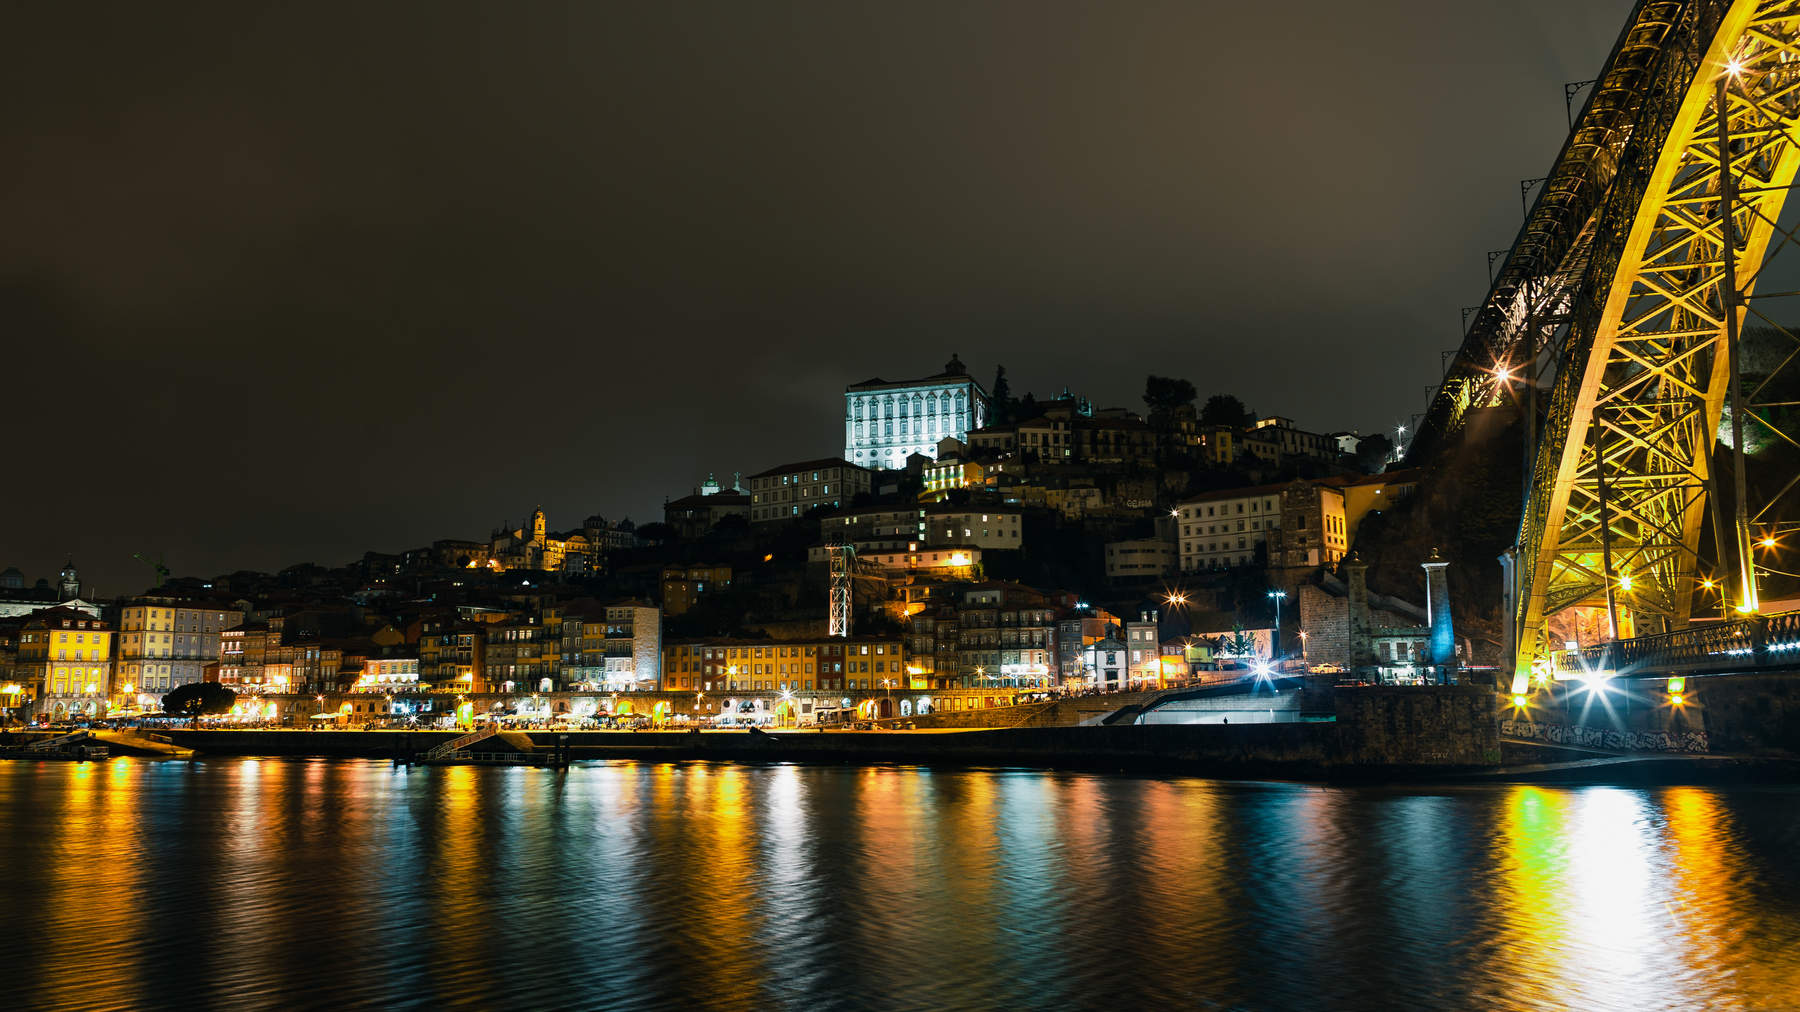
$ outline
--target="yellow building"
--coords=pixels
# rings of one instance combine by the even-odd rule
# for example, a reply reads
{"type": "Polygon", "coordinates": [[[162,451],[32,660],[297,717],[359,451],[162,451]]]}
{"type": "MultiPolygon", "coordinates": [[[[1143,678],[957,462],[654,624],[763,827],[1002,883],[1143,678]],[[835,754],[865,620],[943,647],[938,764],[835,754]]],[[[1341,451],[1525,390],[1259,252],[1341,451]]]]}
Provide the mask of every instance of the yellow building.
{"type": "Polygon", "coordinates": [[[1216,466],[1228,466],[1235,462],[1238,451],[1238,433],[1230,427],[1221,425],[1210,425],[1202,428],[1199,438],[1203,459],[1216,466]]]}
{"type": "Polygon", "coordinates": [[[130,701],[154,710],[160,706],[160,696],[176,686],[201,681],[205,666],[219,659],[221,634],[242,624],[242,612],[228,606],[160,597],[143,597],[128,602],[121,608],[119,629],[115,638],[115,679],[122,685],[133,685],[136,696],[130,701]]]}
{"type": "Polygon", "coordinates": [[[1337,482],[1343,493],[1343,507],[1346,545],[1353,545],[1362,520],[1371,513],[1380,513],[1409,497],[1416,487],[1421,475],[1420,469],[1412,468],[1352,479],[1341,479],[1337,482]]]}
{"type": "MultiPolygon", "coordinates": [[[[544,512],[539,506],[520,527],[496,529],[490,537],[486,565],[494,570],[525,569],[550,572],[586,573],[595,569],[603,552],[585,530],[554,534],[548,531],[544,512]]],[[[477,568],[476,559],[470,558],[468,568],[477,568]]]]}
{"type": "Polygon", "coordinates": [[[420,681],[439,691],[476,692],[493,691],[485,679],[486,635],[481,624],[435,616],[422,622],[418,643],[420,681]]]}
{"type": "Polygon", "coordinates": [[[33,713],[54,719],[103,715],[117,703],[112,679],[113,633],[106,622],[66,606],[37,612],[21,629],[16,677],[25,687],[25,695],[33,713]]]}
{"type": "Polygon", "coordinates": [[[835,691],[880,688],[884,680],[904,688],[906,672],[902,646],[896,639],[830,638],[782,642],[719,640],[669,645],[664,651],[663,691],[835,691]]]}
{"type": "Polygon", "coordinates": [[[983,485],[986,480],[986,471],[982,464],[957,458],[947,458],[926,465],[923,470],[924,491],[920,496],[921,501],[939,501],[945,498],[949,491],[983,485]]]}

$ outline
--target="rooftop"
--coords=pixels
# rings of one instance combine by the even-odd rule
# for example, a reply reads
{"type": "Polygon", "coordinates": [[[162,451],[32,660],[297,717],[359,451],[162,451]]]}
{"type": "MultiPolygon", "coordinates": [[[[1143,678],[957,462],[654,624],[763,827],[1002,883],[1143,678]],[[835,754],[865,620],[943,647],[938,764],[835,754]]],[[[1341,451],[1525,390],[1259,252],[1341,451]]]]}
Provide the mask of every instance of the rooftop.
{"type": "Polygon", "coordinates": [[[837,637],[826,635],[811,637],[768,639],[757,639],[726,637],[714,637],[688,638],[667,641],[667,646],[695,648],[743,647],[821,646],[846,642],[875,642],[899,644],[904,640],[900,634],[888,635],[837,637]]]}
{"type": "Polygon", "coordinates": [[[970,384],[985,397],[986,391],[969,376],[966,366],[954,354],[943,370],[937,374],[917,379],[889,381],[879,377],[872,377],[864,381],[846,386],[846,393],[862,390],[957,382],[965,382],[970,384]]]}
{"type": "Polygon", "coordinates": [[[729,491],[723,491],[712,494],[695,493],[664,503],[665,508],[715,507],[741,505],[747,506],[751,500],[748,494],[729,491]]]}
{"type": "Polygon", "coordinates": [[[852,468],[859,471],[869,470],[845,460],[841,458],[823,458],[780,465],[752,475],[751,479],[777,476],[801,471],[820,470],[837,467],[852,468]]]}

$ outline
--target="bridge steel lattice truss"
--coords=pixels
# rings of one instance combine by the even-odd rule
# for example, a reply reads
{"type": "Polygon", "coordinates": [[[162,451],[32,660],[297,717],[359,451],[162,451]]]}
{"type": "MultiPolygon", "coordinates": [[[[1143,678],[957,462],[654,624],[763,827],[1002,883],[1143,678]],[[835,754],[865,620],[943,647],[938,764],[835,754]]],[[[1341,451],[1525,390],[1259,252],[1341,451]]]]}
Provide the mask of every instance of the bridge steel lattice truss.
{"type": "Polygon", "coordinates": [[[1770,250],[1800,240],[1776,224],[1800,160],[1800,0],[1642,0],[1628,22],[1436,395],[1410,449],[1415,458],[1455,434],[1471,409],[1536,396],[1544,370],[1553,375],[1531,459],[1508,597],[1516,693],[1548,659],[1547,624],[1560,611],[1578,606],[1607,606],[1618,636],[1685,628],[1698,582],[1698,547],[1709,499],[1719,500],[1710,464],[1731,375],[1728,351],[1770,250]]]}

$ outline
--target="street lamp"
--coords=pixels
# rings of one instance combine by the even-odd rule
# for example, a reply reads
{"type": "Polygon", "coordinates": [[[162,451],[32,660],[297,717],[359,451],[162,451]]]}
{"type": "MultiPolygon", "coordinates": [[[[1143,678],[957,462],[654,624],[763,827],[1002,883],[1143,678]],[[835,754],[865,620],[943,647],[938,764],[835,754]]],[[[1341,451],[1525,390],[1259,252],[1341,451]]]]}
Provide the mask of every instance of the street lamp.
{"type": "Polygon", "coordinates": [[[1266,594],[1270,599],[1274,600],[1276,608],[1276,619],[1272,639],[1271,655],[1272,659],[1278,662],[1280,657],[1280,635],[1282,603],[1288,594],[1282,590],[1271,590],[1266,594]]]}

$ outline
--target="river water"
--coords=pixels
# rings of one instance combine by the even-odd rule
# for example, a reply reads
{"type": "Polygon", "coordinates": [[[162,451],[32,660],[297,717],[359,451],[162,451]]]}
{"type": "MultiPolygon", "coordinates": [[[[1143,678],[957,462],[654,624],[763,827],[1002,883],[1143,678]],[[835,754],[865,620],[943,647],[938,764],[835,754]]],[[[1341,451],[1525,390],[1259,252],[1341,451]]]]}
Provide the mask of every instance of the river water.
{"type": "Polygon", "coordinates": [[[513,768],[396,768],[384,762],[233,760],[175,764],[122,759],[98,763],[0,762],[0,952],[13,1008],[457,1006],[474,1008],[1105,1009],[1800,1009],[1800,790],[1789,788],[1354,788],[1005,770],[583,763],[563,772],[513,768]]]}

